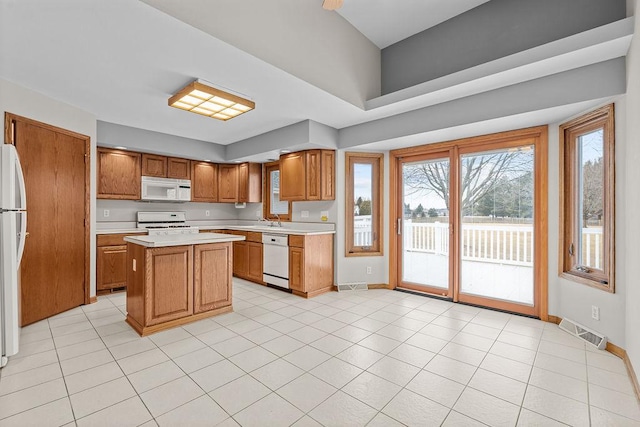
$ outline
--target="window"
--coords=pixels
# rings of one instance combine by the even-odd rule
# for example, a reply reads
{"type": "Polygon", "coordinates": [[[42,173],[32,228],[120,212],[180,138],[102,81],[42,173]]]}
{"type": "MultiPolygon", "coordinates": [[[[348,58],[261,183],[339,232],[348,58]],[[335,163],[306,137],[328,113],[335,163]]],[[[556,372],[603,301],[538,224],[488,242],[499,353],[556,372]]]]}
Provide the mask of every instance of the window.
{"type": "Polygon", "coordinates": [[[265,185],[263,209],[263,215],[265,219],[277,220],[279,216],[281,220],[291,221],[291,202],[283,201],[279,200],[279,182],[280,175],[279,166],[279,162],[274,162],[265,164],[265,185]]]}
{"type": "Polygon", "coordinates": [[[560,275],[565,278],[599,288],[610,292],[614,292],[614,106],[608,105],[560,126],[561,170],[561,237],[563,241],[561,247],[561,268],[560,275]]]}
{"type": "Polygon", "coordinates": [[[361,256],[382,255],[381,231],[382,227],[382,193],[383,171],[383,154],[355,153],[346,153],[346,256],[361,256]]]}

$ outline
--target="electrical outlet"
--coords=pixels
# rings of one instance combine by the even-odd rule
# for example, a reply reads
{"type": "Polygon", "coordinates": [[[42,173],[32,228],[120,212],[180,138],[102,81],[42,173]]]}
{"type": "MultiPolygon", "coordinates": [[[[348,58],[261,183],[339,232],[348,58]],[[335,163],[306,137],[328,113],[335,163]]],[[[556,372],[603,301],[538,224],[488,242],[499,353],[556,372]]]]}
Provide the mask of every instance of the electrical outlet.
{"type": "Polygon", "coordinates": [[[258,218],[262,218],[262,210],[258,209],[257,211],[256,209],[256,217],[258,218]]]}
{"type": "Polygon", "coordinates": [[[600,320],[600,314],[599,307],[595,306],[592,306],[591,309],[591,315],[594,320],[600,320]]]}
{"type": "Polygon", "coordinates": [[[103,212],[103,217],[105,218],[109,217],[110,213],[111,212],[107,209],[104,209],[103,212]]]}
{"type": "Polygon", "coordinates": [[[304,218],[308,218],[309,216],[309,211],[308,211],[304,210],[306,211],[301,211],[301,217],[304,218]]]}
{"type": "Polygon", "coordinates": [[[205,210],[205,216],[208,217],[210,216],[210,212],[209,210],[205,210]]]}
{"type": "Polygon", "coordinates": [[[321,211],[321,221],[328,221],[329,216],[329,212],[327,211],[321,211]]]}
{"type": "Polygon", "coordinates": [[[368,274],[372,274],[372,268],[371,266],[367,266],[366,269],[366,273],[368,274]]]}

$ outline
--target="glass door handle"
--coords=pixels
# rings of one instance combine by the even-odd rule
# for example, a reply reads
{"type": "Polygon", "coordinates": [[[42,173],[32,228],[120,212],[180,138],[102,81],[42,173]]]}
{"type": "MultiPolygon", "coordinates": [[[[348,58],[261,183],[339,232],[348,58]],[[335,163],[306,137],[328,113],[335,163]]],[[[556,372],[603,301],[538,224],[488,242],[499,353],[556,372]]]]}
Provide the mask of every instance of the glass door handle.
{"type": "Polygon", "coordinates": [[[396,224],[397,230],[397,235],[401,235],[402,233],[402,228],[401,230],[402,224],[402,220],[403,219],[399,218],[397,220],[397,226],[396,224]]]}

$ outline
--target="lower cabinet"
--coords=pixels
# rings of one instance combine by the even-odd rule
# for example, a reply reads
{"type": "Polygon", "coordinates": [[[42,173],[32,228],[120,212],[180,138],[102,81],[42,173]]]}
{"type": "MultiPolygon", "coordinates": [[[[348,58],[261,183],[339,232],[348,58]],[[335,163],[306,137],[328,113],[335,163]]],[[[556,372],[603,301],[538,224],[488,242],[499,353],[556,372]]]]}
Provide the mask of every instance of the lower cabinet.
{"type": "Polygon", "coordinates": [[[147,249],[145,262],[139,266],[144,267],[147,274],[145,290],[146,305],[145,310],[145,326],[151,326],[193,315],[193,277],[194,273],[193,264],[193,246],[176,246],[172,247],[147,249]]]}
{"type": "Polygon", "coordinates": [[[233,247],[234,254],[233,273],[234,276],[257,283],[264,284],[263,280],[263,254],[262,233],[237,231],[228,231],[233,234],[245,236],[245,241],[234,242],[233,247]]]}
{"type": "Polygon", "coordinates": [[[232,262],[231,245],[209,244],[195,246],[194,261],[194,270],[196,274],[194,278],[194,288],[195,292],[194,299],[194,313],[199,313],[231,305],[232,301],[232,289],[231,276],[232,262]]]}
{"type": "Polygon", "coordinates": [[[96,288],[98,292],[105,293],[115,289],[126,287],[127,281],[127,246],[124,237],[127,234],[105,234],[97,236],[96,261],[96,288]]]}
{"type": "Polygon", "coordinates": [[[263,244],[256,242],[247,242],[248,269],[247,270],[247,279],[251,281],[262,283],[263,281],[263,244]]]}
{"type": "Polygon", "coordinates": [[[141,335],[145,335],[186,323],[232,310],[232,242],[152,248],[147,248],[131,243],[127,244],[127,322],[141,335]]]}
{"type": "Polygon", "coordinates": [[[311,297],[333,290],[334,280],[333,247],[333,234],[323,235],[289,235],[289,285],[293,293],[300,296],[311,297]]]}

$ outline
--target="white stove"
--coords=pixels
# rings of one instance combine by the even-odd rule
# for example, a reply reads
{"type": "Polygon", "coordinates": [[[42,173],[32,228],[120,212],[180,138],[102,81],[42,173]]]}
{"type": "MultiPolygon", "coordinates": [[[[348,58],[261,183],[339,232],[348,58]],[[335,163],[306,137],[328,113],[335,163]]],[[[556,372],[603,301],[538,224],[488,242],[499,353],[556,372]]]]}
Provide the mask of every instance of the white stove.
{"type": "Polygon", "coordinates": [[[170,235],[193,234],[199,234],[199,228],[194,226],[186,225],[186,212],[137,212],[137,227],[147,229],[149,235],[170,235]]]}

